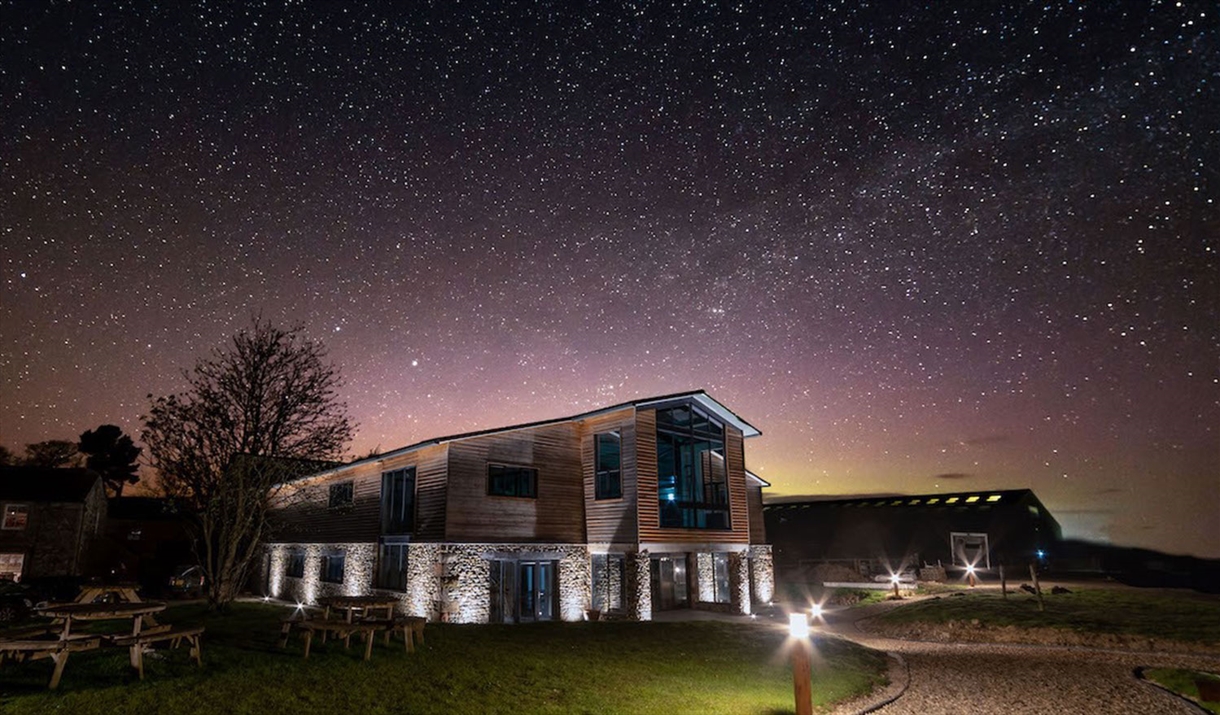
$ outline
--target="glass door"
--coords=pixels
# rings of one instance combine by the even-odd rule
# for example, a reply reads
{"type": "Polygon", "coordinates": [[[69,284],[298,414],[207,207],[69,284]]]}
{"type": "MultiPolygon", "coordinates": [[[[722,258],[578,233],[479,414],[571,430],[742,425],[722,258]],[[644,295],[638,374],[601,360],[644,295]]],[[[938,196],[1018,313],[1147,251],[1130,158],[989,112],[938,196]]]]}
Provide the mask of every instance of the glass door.
{"type": "Polygon", "coordinates": [[[667,610],[686,607],[688,603],[687,580],[687,567],[685,555],[674,557],[654,557],[650,562],[653,603],[654,608],[658,610],[667,610]]]}
{"type": "Polygon", "coordinates": [[[554,620],[554,595],[555,561],[520,561],[518,568],[518,607],[517,611],[519,622],[554,620]]]}

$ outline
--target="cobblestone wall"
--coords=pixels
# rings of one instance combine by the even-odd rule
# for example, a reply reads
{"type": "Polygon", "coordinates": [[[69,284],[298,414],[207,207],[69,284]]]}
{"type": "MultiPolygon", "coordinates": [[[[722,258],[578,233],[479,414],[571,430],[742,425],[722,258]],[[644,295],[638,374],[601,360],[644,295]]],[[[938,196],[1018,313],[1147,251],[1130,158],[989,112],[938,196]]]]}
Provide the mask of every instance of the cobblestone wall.
{"type": "Polygon", "coordinates": [[[749,561],[744,553],[737,551],[733,551],[728,554],[730,597],[731,612],[739,614],[751,614],[751,604],[749,561]]]}
{"type": "Polygon", "coordinates": [[[704,603],[713,603],[715,599],[715,579],[713,555],[709,552],[700,552],[695,555],[696,567],[695,571],[696,577],[696,585],[697,601],[704,603]]]}
{"type": "Polygon", "coordinates": [[[309,605],[316,604],[319,597],[363,594],[371,591],[377,562],[377,545],[369,543],[349,543],[345,544],[274,544],[268,547],[271,568],[267,591],[270,596],[309,605]],[[321,570],[324,555],[342,553],[345,559],[343,581],[339,583],[323,582],[321,570]],[[287,575],[290,554],[298,550],[304,553],[304,568],[302,577],[292,577],[287,575]]]}
{"type": "Polygon", "coordinates": [[[627,578],[627,602],[626,607],[629,620],[648,621],[652,619],[650,556],[647,550],[625,555],[625,567],[627,578]]]}
{"type": "Polygon", "coordinates": [[[749,558],[752,571],[754,590],[752,596],[754,603],[767,604],[773,601],[775,586],[772,547],[768,545],[752,545],[749,551],[749,558]]]}

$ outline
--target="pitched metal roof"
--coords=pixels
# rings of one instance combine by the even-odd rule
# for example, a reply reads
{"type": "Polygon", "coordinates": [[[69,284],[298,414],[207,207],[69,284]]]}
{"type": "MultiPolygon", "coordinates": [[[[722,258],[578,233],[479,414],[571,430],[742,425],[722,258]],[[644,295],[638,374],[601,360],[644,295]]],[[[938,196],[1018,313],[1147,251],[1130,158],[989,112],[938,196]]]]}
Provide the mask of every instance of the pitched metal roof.
{"type": "Polygon", "coordinates": [[[807,498],[788,501],[773,501],[764,505],[764,510],[782,510],[803,509],[892,507],[900,508],[975,507],[987,507],[999,504],[1008,505],[1034,495],[1030,489],[1011,489],[1007,490],[979,490],[964,492],[912,495],[860,495],[842,498],[807,498]]]}
{"type": "Polygon", "coordinates": [[[301,477],[302,479],[323,476],[359,464],[378,461],[408,453],[422,448],[470,438],[579,420],[626,408],[656,408],[667,404],[687,401],[696,403],[720,420],[740,430],[745,438],[760,436],[762,432],[702,390],[692,391],[639,399],[569,416],[451,435],[422,441],[383,453],[359,459],[348,463],[301,477]]]}

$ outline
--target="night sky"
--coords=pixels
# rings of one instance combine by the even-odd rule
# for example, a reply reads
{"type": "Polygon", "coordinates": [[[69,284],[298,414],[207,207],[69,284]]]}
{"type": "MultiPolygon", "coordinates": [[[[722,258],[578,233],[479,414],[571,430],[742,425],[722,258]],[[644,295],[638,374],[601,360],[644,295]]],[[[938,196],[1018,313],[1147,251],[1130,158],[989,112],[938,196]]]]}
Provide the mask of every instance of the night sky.
{"type": "Polygon", "coordinates": [[[137,436],[148,396],[183,389],[182,371],[260,314],[324,340],[347,381],[343,396],[359,426],[353,455],[447,434],[569,414],[636,398],[702,388],[764,431],[747,444],[747,466],[772,483],[771,496],[1032,487],[1072,536],[1220,557],[1220,14],[1212,2],[1030,2],[464,3],[51,2],[7,1],[0,9],[0,443],[19,453],[26,442],[67,438],[109,421],[137,436]]]}

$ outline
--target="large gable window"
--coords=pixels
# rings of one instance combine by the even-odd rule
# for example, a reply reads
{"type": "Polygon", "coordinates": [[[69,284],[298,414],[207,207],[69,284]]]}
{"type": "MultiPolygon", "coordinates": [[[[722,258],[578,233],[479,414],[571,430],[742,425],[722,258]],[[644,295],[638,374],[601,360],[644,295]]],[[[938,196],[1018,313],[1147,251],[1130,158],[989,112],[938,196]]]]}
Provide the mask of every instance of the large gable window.
{"type": "Polygon", "coordinates": [[[621,469],[621,438],[619,432],[609,432],[595,435],[595,498],[599,500],[608,499],[622,498],[621,469]]]}
{"type": "Polygon", "coordinates": [[[660,527],[730,529],[727,471],[725,460],[724,426],[714,418],[690,403],[657,410],[657,454],[660,527]]]}
{"type": "Polygon", "coordinates": [[[488,495],[533,498],[537,498],[537,469],[527,467],[491,464],[488,467],[488,495]]]}

